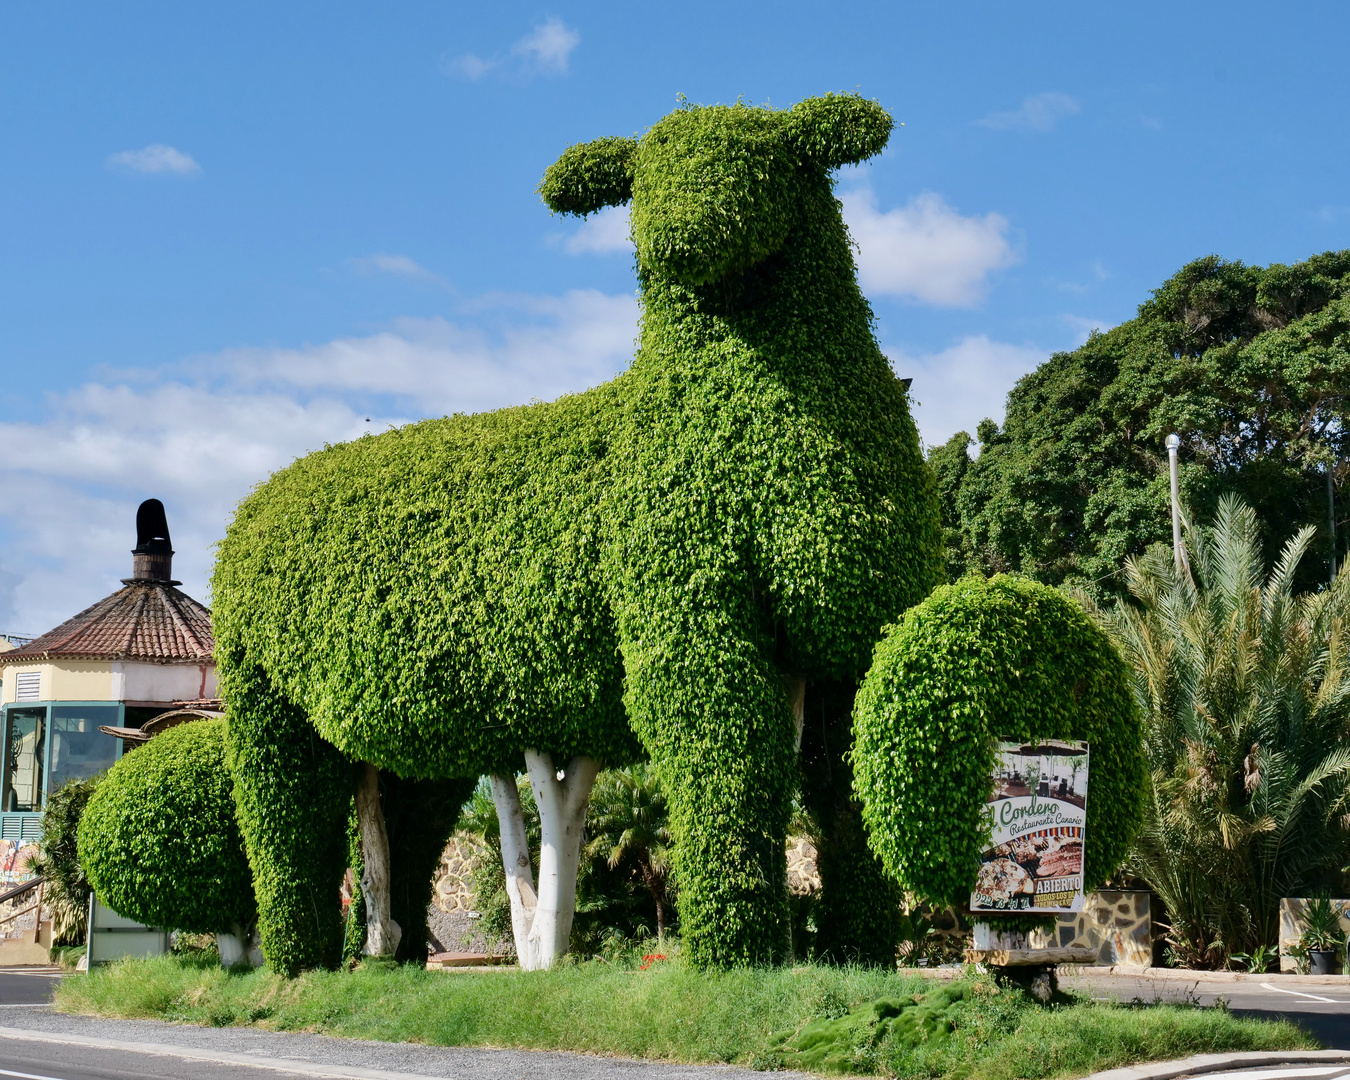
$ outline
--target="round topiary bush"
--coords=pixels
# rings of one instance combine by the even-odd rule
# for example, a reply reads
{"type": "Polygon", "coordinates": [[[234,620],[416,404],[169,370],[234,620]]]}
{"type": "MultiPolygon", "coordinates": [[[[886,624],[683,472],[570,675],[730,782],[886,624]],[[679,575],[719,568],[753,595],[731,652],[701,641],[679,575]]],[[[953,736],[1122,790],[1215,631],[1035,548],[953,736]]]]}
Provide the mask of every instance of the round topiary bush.
{"type": "Polygon", "coordinates": [[[1086,804],[1085,888],[1092,889],[1119,867],[1140,820],[1145,779],[1141,724],[1122,660],[1112,643],[1077,603],[1056,589],[1028,580],[1002,575],[986,580],[974,575],[938,589],[890,629],[878,647],[855,704],[854,780],[873,848],[903,888],[942,904],[967,900],[975,881],[985,834],[984,817],[998,740],[1085,739],[1090,743],[1091,793],[1086,804]]]}
{"type": "Polygon", "coordinates": [[[198,721],[174,727],[133,751],[112,767],[89,801],[79,825],[78,854],[90,883],[100,900],[123,916],[151,925],[195,932],[231,932],[251,926],[257,917],[252,877],[236,822],[231,780],[225,768],[225,721],[198,721]]]}

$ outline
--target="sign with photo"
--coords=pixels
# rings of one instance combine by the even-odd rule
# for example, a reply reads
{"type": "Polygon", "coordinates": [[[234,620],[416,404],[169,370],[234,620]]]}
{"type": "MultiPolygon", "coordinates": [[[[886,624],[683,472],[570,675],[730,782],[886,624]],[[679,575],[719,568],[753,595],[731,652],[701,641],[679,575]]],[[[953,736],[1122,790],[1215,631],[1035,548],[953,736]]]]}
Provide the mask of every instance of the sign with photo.
{"type": "Polygon", "coordinates": [[[1083,860],[1089,769],[1089,748],[1087,742],[1046,740],[1035,744],[998,743],[993,785],[986,812],[991,834],[991,846],[983,853],[970,906],[972,911],[1017,911],[1055,913],[1080,911],[1083,904],[1083,860]]]}

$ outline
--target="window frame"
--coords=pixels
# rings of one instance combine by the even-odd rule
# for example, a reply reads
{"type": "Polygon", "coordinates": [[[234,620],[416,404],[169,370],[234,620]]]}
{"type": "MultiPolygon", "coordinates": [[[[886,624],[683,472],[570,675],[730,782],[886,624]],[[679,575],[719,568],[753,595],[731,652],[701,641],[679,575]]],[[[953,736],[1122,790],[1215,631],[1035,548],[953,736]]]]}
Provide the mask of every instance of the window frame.
{"type": "MultiPolygon", "coordinates": [[[[109,726],[125,727],[126,703],[122,701],[94,700],[49,701],[29,701],[6,703],[0,710],[0,798],[4,796],[9,764],[8,757],[9,742],[8,733],[11,710],[44,708],[45,712],[44,722],[47,736],[44,740],[42,771],[41,809],[33,811],[5,811],[0,804],[0,814],[7,816],[40,816],[45,808],[50,792],[51,761],[55,740],[52,736],[53,709],[57,707],[76,707],[86,706],[115,707],[117,711],[117,722],[109,726]]],[[[114,764],[122,758],[126,744],[122,739],[109,735],[116,745],[113,760],[114,764]]]]}

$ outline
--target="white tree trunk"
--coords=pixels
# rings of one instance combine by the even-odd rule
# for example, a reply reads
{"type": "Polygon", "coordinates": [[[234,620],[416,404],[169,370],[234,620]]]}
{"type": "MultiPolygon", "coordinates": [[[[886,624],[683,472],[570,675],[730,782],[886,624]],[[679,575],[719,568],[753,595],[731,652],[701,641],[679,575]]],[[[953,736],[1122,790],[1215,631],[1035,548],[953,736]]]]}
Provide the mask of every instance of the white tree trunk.
{"type": "Polygon", "coordinates": [[[378,768],[370,763],[363,763],[361,777],[356,796],[356,806],[364,866],[361,878],[361,886],[366,909],[367,932],[362,954],[370,956],[393,956],[403,935],[401,929],[391,916],[391,875],[389,847],[385,821],[380,802],[378,768]]]}
{"type": "Polygon", "coordinates": [[[535,891],[518,792],[513,778],[497,775],[491,777],[501,830],[503,863],[511,906],[513,931],[519,963],[523,970],[547,969],[567,950],[575,908],[577,874],[589,798],[600,764],[586,755],[573,758],[560,781],[550,754],[529,750],[524,754],[540,816],[541,838],[539,888],[535,891]]]}

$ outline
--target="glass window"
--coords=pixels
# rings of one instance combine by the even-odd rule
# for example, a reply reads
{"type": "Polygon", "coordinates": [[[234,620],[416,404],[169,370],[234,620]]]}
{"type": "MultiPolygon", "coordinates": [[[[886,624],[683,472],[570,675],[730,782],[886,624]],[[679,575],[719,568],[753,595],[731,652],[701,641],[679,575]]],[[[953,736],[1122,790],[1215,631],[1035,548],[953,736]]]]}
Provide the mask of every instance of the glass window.
{"type": "Polygon", "coordinates": [[[118,726],[120,705],[53,705],[50,728],[51,752],[49,788],[53,793],[69,780],[89,777],[108,769],[116,761],[117,741],[115,737],[98,731],[100,725],[118,726]]]}
{"type": "Polygon", "coordinates": [[[46,724],[46,707],[8,709],[6,717],[5,746],[5,769],[0,794],[0,812],[35,812],[41,810],[43,798],[42,784],[45,752],[46,724]]]}

